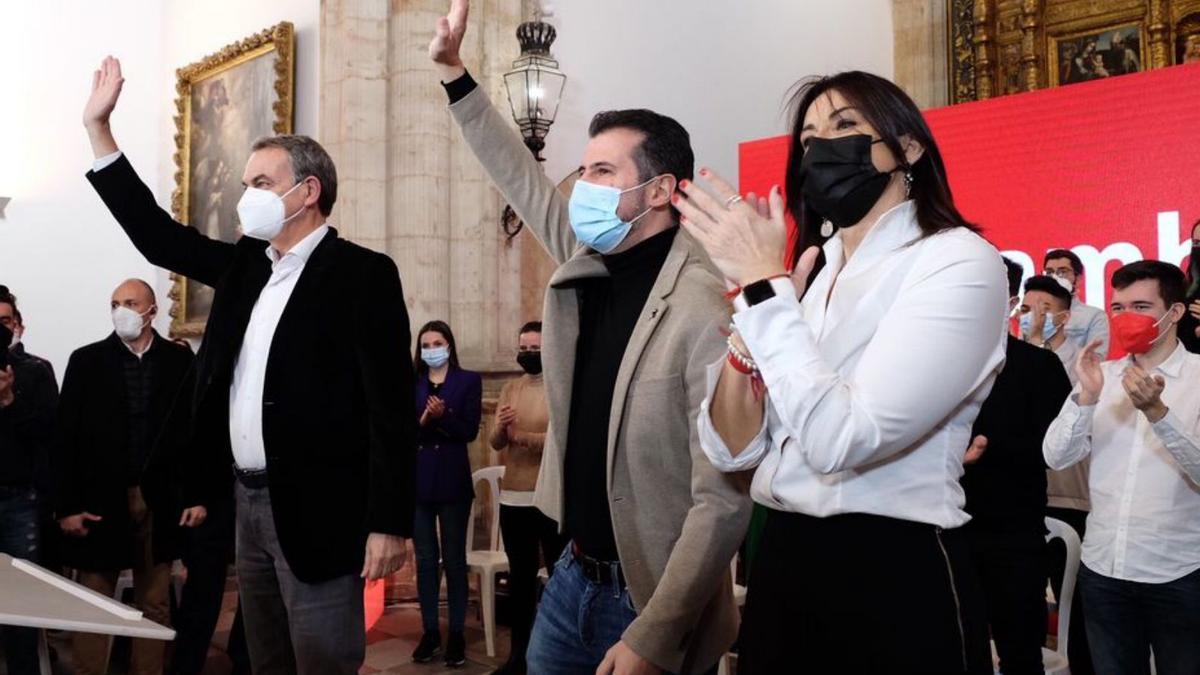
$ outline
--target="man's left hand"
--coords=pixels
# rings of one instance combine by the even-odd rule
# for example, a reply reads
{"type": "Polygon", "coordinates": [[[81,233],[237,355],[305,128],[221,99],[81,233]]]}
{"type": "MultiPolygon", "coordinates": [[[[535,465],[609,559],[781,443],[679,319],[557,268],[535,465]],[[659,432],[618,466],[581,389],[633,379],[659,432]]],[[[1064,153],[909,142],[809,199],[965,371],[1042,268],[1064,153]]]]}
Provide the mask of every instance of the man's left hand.
{"type": "Polygon", "coordinates": [[[660,675],[662,670],[637,654],[625,642],[620,641],[609,650],[597,670],[595,675],[660,675]]]}
{"type": "Polygon", "coordinates": [[[370,533],[367,541],[364,565],[360,576],[369,581],[374,581],[391,575],[402,567],[406,559],[407,551],[404,539],[398,536],[379,533],[370,533]]]}
{"type": "Polygon", "coordinates": [[[1122,384],[1135,408],[1143,412],[1152,423],[1160,420],[1167,413],[1167,408],[1161,399],[1161,395],[1165,388],[1165,380],[1159,375],[1152,376],[1138,366],[1132,365],[1125,370],[1122,380],[1122,384]]]}
{"type": "Polygon", "coordinates": [[[194,506],[183,511],[179,524],[182,527],[194,528],[199,526],[206,520],[207,512],[205,506],[194,506]]]}

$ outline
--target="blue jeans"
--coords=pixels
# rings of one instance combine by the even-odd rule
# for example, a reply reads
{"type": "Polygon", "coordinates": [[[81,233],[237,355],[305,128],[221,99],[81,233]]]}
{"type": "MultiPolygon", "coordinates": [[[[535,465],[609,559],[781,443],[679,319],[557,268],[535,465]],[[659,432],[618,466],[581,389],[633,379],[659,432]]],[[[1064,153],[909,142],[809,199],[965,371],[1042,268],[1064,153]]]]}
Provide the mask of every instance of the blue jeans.
{"type": "Polygon", "coordinates": [[[1096,672],[1106,675],[1145,675],[1149,673],[1150,651],[1152,647],[1157,675],[1194,675],[1200,672],[1200,570],[1169,583],[1153,584],[1120,580],[1108,577],[1081,566],[1077,581],[1085,600],[1087,633],[1096,672]]]}
{"type": "MultiPolygon", "coordinates": [[[[39,556],[39,513],[37,496],[33,489],[0,486],[0,552],[37,563],[39,556]]],[[[0,630],[2,634],[8,675],[35,675],[40,672],[37,653],[38,633],[36,629],[4,626],[0,630]]]]}
{"type": "MultiPolygon", "coordinates": [[[[601,585],[586,579],[574,560],[569,544],[557,562],[548,584],[543,592],[526,658],[529,675],[593,675],[609,649],[617,643],[625,630],[638,616],[628,590],[616,583],[601,585]]],[[[715,664],[710,672],[715,674],[718,668],[715,664]]]]}
{"type": "Polygon", "coordinates": [[[467,526],[472,502],[457,502],[441,504],[416,503],[413,538],[417,567],[418,594],[424,632],[439,633],[438,609],[440,589],[439,558],[445,570],[449,611],[449,629],[451,633],[462,633],[464,629],[468,594],[466,551],[467,526]],[[440,524],[440,550],[438,534],[440,524]]]}

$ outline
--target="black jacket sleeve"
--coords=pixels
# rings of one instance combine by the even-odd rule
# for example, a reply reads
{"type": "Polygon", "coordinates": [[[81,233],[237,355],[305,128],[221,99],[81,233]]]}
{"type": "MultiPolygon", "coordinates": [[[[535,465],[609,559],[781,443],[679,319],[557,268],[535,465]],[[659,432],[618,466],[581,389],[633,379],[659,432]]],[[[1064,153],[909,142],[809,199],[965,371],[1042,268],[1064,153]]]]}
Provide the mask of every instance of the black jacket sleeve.
{"type": "Polygon", "coordinates": [[[62,389],[59,397],[51,457],[51,470],[54,486],[54,498],[55,518],[61,518],[81,513],[84,509],[81,498],[81,478],[78,474],[79,437],[84,401],[83,379],[87,377],[86,366],[81,352],[77,351],[71,355],[63,380],[62,389]]]}
{"type": "MultiPolygon", "coordinates": [[[[1025,426],[1034,437],[1029,440],[1038,448],[1042,447],[1047,430],[1061,410],[1064,403],[1073,389],[1062,361],[1049,350],[1043,350],[1040,355],[1042,360],[1034,370],[1034,378],[1027,393],[1031,398],[1030,417],[1025,426]]],[[[1042,463],[1044,467],[1044,457],[1042,463]]]]}
{"type": "Polygon", "coordinates": [[[138,250],[151,263],[200,282],[215,287],[220,277],[233,263],[236,245],[207,238],[197,230],[177,222],[157,204],[151,191],[140,179],[123,154],[115,163],[99,171],[88,171],[87,177],[102,200],[138,250]]]}
{"type": "Polygon", "coordinates": [[[400,278],[394,262],[386,256],[374,255],[355,314],[355,348],[366,399],[369,431],[369,467],[366,526],[369,532],[411,537],[414,517],[416,444],[416,420],[402,411],[414,410],[414,377],[411,363],[407,358],[407,348],[411,341],[410,326],[400,278]]]}

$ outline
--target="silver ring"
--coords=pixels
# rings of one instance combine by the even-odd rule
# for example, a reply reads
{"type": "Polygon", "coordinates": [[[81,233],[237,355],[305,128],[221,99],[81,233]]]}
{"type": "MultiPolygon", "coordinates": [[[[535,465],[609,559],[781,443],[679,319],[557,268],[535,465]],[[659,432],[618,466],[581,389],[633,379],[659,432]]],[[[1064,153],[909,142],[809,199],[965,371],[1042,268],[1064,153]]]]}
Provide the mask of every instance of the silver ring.
{"type": "Polygon", "coordinates": [[[739,194],[735,194],[725,200],[724,205],[727,209],[731,207],[735,204],[739,202],[743,201],[743,197],[739,194]]]}

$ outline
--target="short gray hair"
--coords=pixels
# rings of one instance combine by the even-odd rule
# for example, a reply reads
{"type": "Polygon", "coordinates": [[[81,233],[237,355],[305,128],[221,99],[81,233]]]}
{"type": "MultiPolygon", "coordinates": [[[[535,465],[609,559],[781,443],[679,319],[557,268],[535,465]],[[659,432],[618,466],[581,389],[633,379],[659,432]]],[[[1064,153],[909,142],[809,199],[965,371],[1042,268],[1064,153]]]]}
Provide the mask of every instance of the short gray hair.
{"type": "Polygon", "coordinates": [[[287,134],[261,138],[253,144],[252,151],[258,151],[267,148],[281,148],[289,153],[294,180],[298,182],[310,176],[317,178],[321,187],[321,193],[318,202],[318,207],[322,215],[329,216],[336,200],[337,192],[337,177],[335,165],[325,149],[315,140],[308,136],[287,134]]]}

